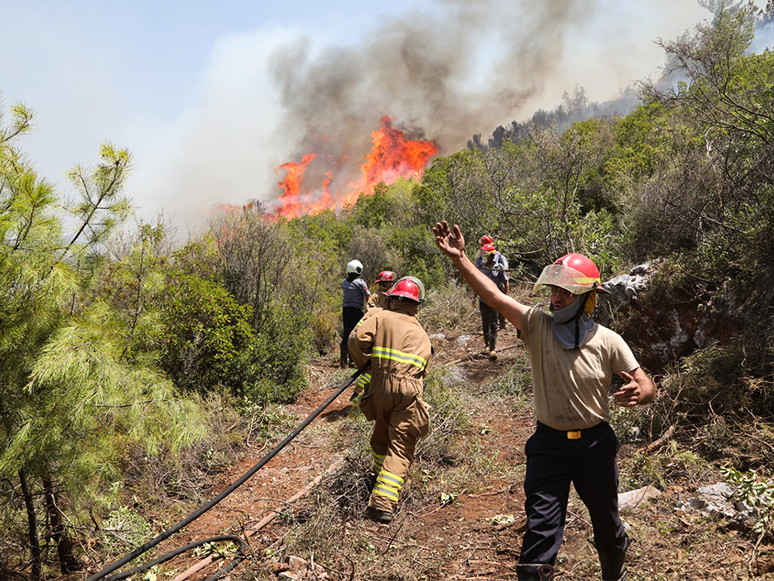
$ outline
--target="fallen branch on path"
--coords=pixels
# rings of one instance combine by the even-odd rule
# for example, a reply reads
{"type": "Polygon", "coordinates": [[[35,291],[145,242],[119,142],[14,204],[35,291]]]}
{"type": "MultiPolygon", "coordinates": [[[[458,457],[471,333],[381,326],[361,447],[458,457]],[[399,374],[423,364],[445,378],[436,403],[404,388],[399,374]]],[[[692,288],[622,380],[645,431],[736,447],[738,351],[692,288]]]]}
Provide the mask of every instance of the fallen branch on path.
{"type": "Polygon", "coordinates": [[[672,425],[661,437],[647,446],[646,446],[635,451],[638,453],[645,454],[649,453],[653,451],[659,447],[669,439],[671,438],[675,431],[675,425],[672,425]]]}

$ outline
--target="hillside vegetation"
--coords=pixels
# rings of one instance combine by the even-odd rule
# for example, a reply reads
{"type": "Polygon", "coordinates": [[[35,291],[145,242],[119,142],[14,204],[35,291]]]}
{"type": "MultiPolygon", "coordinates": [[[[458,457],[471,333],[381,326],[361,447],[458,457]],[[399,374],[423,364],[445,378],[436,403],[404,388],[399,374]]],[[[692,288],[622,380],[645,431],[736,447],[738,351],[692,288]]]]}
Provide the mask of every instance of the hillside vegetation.
{"type": "MultiPolygon", "coordinates": [[[[628,114],[559,125],[563,109],[501,131],[489,146],[474,140],[469,148],[434,160],[419,183],[404,181],[382,186],[339,215],[329,212],[287,220],[269,214],[260,202],[214,216],[207,234],[180,243],[164,222],[128,226],[132,206],[122,193],[132,165],[129,151],[103,144],[95,167],[75,167],[70,175],[79,197],[66,202],[23,155],[23,136],[32,129],[33,112],[16,103],[0,121],[0,360],[0,577],[46,578],[83,570],[90,541],[108,545],[108,525],[166,498],[196,505],[204,479],[238,459],[244,440],[274,437],[280,403],[293,402],[309,383],[308,362],[324,354],[337,359],[343,267],[352,257],[362,261],[369,284],[382,269],[419,277],[429,291],[421,319],[429,333],[462,328],[477,316],[450,262],[436,250],[429,227],[442,218],[458,224],[472,242],[489,233],[511,263],[514,294],[523,295],[545,264],[570,251],[592,256],[607,279],[648,260],[659,265],[647,291],[611,324],[641,353],[648,349],[646,326],[669,332],[666,310],[679,306],[698,331],[687,350],[663,351],[647,370],[658,379],[658,400],[629,419],[646,441],[659,440],[671,427],[672,440],[705,462],[724,468],[730,479],[774,496],[772,432],[774,421],[774,53],[748,54],[756,23],[766,16],[737,6],[680,40],[662,42],[674,84],[640,83],[642,104],[628,114]]],[[[748,533],[759,543],[774,535],[774,501],[762,504],[760,526],[748,533]]],[[[147,539],[150,528],[121,545],[129,548],[147,539]]]]}

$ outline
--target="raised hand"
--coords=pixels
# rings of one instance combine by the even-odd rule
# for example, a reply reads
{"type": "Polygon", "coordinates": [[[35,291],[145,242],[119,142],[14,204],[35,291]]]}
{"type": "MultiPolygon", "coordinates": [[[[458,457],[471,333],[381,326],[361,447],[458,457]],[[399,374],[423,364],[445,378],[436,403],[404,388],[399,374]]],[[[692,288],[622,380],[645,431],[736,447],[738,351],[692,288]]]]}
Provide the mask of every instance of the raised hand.
{"type": "Polygon", "coordinates": [[[446,221],[441,221],[432,229],[436,239],[436,244],[442,252],[451,258],[461,258],[464,254],[465,241],[459,227],[455,224],[452,231],[446,221]]]}

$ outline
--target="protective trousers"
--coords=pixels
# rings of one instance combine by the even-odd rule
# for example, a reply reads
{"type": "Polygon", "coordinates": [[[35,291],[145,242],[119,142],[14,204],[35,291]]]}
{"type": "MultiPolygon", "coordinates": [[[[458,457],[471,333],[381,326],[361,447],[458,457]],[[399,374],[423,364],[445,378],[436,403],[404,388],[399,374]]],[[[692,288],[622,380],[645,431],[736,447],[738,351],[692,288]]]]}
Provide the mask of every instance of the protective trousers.
{"type": "Polygon", "coordinates": [[[485,347],[492,351],[496,351],[496,344],[498,328],[498,317],[499,313],[494,309],[483,302],[479,300],[479,305],[481,316],[485,347]]]}
{"type": "Polygon", "coordinates": [[[417,440],[427,434],[429,427],[429,416],[426,405],[422,399],[422,380],[401,378],[389,375],[378,381],[379,388],[371,391],[365,395],[360,406],[366,418],[375,420],[373,432],[370,442],[377,474],[377,479],[369,501],[369,507],[390,513],[394,511],[414,457],[417,440]]]}
{"type": "Polygon", "coordinates": [[[340,344],[340,367],[347,367],[352,359],[349,352],[348,345],[349,335],[363,316],[363,310],[353,307],[343,307],[342,313],[343,327],[342,338],[340,344]]]}
{"type": "Polygon", "coordinates": [[[562,540],[565,523],[570,483],[572,482],[579,496],[589,510],[594,533],[594,544],[598,550],[619,554],[626,550],[627,538],[618,513],[618,470],[616,460],[619,443],[617,436],[607,423],[581,432],[582,436],[577,439],[569,439],[566,432],[557,431],[538,423],[538,428],[526,443],[527,469],[524,485],[526,500],[527,530],[524,536],[520,564],[554,564],[562,540]]]}

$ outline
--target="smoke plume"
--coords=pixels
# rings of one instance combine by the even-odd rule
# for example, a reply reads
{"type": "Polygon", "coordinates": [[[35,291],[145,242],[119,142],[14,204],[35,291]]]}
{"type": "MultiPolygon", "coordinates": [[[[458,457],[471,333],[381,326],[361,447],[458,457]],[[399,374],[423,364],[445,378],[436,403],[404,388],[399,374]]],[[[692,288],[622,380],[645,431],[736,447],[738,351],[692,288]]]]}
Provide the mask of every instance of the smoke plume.
{"type": "Polygon", "coordinates": [[[284,136],[292,136],[295,143],[290,154],[295,162],[311,151],[317,152],[316,159],[306,168],[305,182],[309,185],[322,183],[330,166],[319,161],[337,164],[330,190],[356,177],[365,154],[371,149],[371,131],[377,129],[381,115],[391,116],[412,139],[427,137],[439,145],[443,156],[462,148],[472,135],[509,121],[531,96],[540,94],[566,48],[569,29],[579,27],[593,13],[596,2],[589,0],[553,0],[547,3],[524,0],[448,0],[425,12],[417,10],[386,21],[358,45],[334,47],[315,54],[310,40],[303,39],[277,49],[270,59],[271,76],[280,93],[285,118],[280,122],[284,136]]]}

